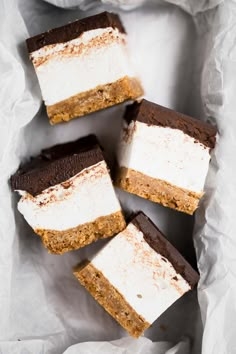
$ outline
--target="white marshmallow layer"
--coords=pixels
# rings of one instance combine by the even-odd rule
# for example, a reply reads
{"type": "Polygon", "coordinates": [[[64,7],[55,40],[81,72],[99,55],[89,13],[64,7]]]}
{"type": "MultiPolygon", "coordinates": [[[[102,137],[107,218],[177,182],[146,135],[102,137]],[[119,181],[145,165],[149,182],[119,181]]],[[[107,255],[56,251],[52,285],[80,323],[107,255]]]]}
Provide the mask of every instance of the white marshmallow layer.
{"type": "Polygon", "coordinates": [[[173,185],[198,193],[202,193],[208,169],[210,158],[210,150],[205,146],[180,130],[171,128],[152,125],[148,125],[142,122],[136,121],[132,121],[129,126],[125,125],[118,153],[119,166],[129,168],[138,171],[148,176],[165,181],[173,185]]]}
{"type": "Polygon", "coordinates": [[[190,286],[184,278],[179,274],[175,270],[171,263],[150,247],[148,243],[144,240],[144,234],[131,223],[130,223],[125,230],[120,233],[107,244],[95,257],[91,262],[123,296],[133,309],[149,323],[151,324],[171,305],[186,292],[190,290],[190,286]]]}
{"type": "Polygon", "coordinates": [[[102,161],[97,164],[85,169],[70,179],[45,190],[40,194],[34,197],[26,192],[20,190],[22,196],[18,204],[18,208],[20,212],[24,217],[30,226],[34,229],[44,229],[61,231],[76,227],[86,223],[91,222],[100,217],[112,214],[121,210],[120,205],[116,196],[108,170],[105,162],[102,161]]]}
{"type": "Polygon", "coordinates": [[[73,96],[93,89],[100,85],[108,84],[116,81],[126,76],[133,76],[133,72],[130,65],[125,41],[127,35],[120,33],[117,29],[109,28],[99,29],[88,31],[82,34],[77,38],[67,42],[46,46],[32,53],[31,57],[33,61],[45,104],[49,106],[69,98],[73,96]],[[111,39],[109,43],[99,41],[102,35],[110,35],[111,39]],[[43,62],[37,66],[37,62],[40,58],[43,62]],[[43,61],[46,56],[48,56],[47,60],[43,61]],[[98,45],[92,43],[98,41],[98,45]]]}

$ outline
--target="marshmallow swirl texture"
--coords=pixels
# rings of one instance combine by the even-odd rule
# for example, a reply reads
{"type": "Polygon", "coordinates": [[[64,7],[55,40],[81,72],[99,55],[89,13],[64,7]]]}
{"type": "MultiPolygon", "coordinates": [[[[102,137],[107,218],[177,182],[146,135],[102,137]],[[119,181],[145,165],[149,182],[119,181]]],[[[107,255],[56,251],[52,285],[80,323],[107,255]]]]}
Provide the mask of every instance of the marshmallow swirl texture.
{"type": "Polygon", "coordinates": [[[129,60],[126,43],[126,34],[120,32],[117,28],[108,27],[106,28],[99,28],[82,33],[79,37],[66,42],[47,45],[31,53],[30,55],[36,71],[44,100],[47,106],[53,105],[78,94],[88,91],[97,87],[97,86],[109,84],[127,76],[130,77],[134,76],[129,60]]]}
{"type": "Polygon", "coordinates": [[[60,231],[66,230],[93,221],[97,218],[111,214],[121,210],[119,203],[112,185],[111,179],[104,160],[94,165],[87,168],[82,171],[68,180],[47,189],[35,197],[24,191],[19,191],[22,196],[18,204],[18,209],[32,228],[36,230],[39,229],[46,229],[60,231]]]}

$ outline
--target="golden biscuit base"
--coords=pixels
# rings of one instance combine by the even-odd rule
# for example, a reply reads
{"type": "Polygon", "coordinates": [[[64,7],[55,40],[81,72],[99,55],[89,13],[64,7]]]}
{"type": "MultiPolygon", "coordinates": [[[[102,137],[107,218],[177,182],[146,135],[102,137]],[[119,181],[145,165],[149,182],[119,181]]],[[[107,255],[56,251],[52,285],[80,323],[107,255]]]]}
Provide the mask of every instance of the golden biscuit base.
{"type": "Polygon", "coordinates": [[[120,232],[126,227],[126,223],[123,215],[121,211],[105,216],[100,217],[93,221],[78,226],[74,228],[72,228],[62,231],[42,229],[34,229],[35,233],[42,237],[42,241],[45,247],[48,249],[49,253],[58,254],[62,254],[69,251],[79,249],[91,243],[104,238],[110,237],[120,232]]]}
{"type": "Polygon", "coordinates": [[[153,178],[135,170],[123,167],[120,167],[116,181],[116,186],[128,192],[170,208],[192,215],[197,208],[199,201],[203,194],[204,193],[197,193],[178,187],[167,182],[159,179],[153,178]]]}
{"type": "Polygon", "coordinates": [[[80,282],[88,291],[101,306],[134,338],[138,338],[150,325],[145,319],[136,312],[119,292],[106,278],[102,273],[91,264],[93,263],[89,263],[80,265],[74,269],[74,275],[80,282]]]}
{"type": "Polygon", "coordinates": [[[74,118],[83,116],[96,111],[118,104],[127,100],[135,99],[143,95],[143,90],[141,85],[138,79],[126,76],[118,81],[104,85],[100,85],[93,89],[79,94],[71,97],[58,103],[46,107],[48,116],[51,124],[53,125],[62,122],[66,122],[74,118]]]}

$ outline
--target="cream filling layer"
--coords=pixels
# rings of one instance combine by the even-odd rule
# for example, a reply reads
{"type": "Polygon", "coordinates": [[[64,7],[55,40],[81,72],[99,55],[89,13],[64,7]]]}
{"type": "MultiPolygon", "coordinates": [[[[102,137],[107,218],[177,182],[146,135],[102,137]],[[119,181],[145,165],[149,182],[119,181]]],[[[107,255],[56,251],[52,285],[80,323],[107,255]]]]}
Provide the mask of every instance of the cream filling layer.
{"type": "Polygon", "coordinates": [[[125,40],[126,35],[120,33],[117,29],[108,28],[94,30],[83,33],[79,38],[72,40],[68,42],[44,47],[32,53],[31,57],[33,61],[38,78],[45,104],[49,106],[69,98],[70,97],[95,88],[100,85],[108,84],[116,81],[126,76],[134,77],[134,73],[130,64],[125,40]],[[103,42],[100,36],[105,35],[112,38],[103,42]],[[36,65],[38,59],[42,59],[42,64],[36,65]],[[43,62],[44,55],[48,59],[43,62]]]}
{"type": "Polygon", "coordinates": [[[34,197],[28,193],[23,191],[19,191],[22,196],[18,204],[18,208],[21,213],[29,224],[34,229],[46,229],[62,231],[93,221],[99,217],[109,215],[121,210],[120,205],[116,196],[108,170],[105,162],[102,161],[97,164],[87,168],[71,178],[63,182],[45,190],[40,194],[34,197]]]}
{"type": "Polygon", "coordinates": [[[210,150],[202,144],[180,130],[171,128],[151,125],[136,121],[132,121],[127,128],[126,122],[123,132],[118,152],[118,158],[120,166],[136,170],[148,176],[166,181],[178,187],[183,188],[198,193],[202,193],[208,169],[210,158],[210,150]]]}
{"type": "Polygon", "coordinates": [[[66,42],[53,44],[49,45],[46,45],[39,49],[31,53],[30,56],[33,62],[35,62],[39,59],[48,56],[53,55],[60,52],[62,53],[67,50],[76,51],[76,49],[82,46],[85,50],[85,46],[89,46],[91,41],[96,40],[99,42],[99,39],[107,35],[112,36],[112,38],[124,41],[126,40],[126,35],[118,30],[111,27],[105,28],[100,28],[84,32],[78,37],[74,39],[70,40],[66,42]]]}
{"type": "Polygon", "coordinates": [[[179,274],[175,270],[170,262],[152,249],[144,239],[143,233],[130,223],[125,230],[120,233],[114,238],[93,258],[92,263],[125,298],[132,308],[148,322],[151,324],[172,304],[186,292],[190,290],[190,286],[186,280],[179,274]]]}

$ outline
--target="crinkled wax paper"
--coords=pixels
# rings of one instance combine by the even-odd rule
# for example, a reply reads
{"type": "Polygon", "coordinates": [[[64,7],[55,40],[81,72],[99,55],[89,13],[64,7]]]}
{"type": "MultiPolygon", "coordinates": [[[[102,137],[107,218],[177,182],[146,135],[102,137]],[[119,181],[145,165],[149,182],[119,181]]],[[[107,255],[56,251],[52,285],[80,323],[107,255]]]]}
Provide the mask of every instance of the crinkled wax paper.
{"type": "MultiPolygon", "coordinates": [[[[234,115],[236,84],[236,2],[232,0],[179,0],[157,1],[91,0],[87,1],[71,0],[2,0],[0,6],[0,216],[0,354],[72,354],[76,353],[103,354],[121,353],[168,354],[202,353],[207,354],[230,354],[236,352],[235,318],[236,314],[236,237],[236,219],[235,215],[236,195],[235,181],[236,169],[236,120],[234,115]],[[217,123],[219,134],[206,184],[206,194],[195,217],[194,238],[198,265],[201,275],[198,290],[187,294],[162,315],[139,340],[131,339],[125,332],[89,295],[72,276],[71,269],[77,262],[94,254],[105,242],[99,242],[82,250],[69,253],[62,256],[49,255],[16,209],[17,197],[11,193],[8,183],[9,176],[15,171],[21,161],[50,145],[74,139],[92,132],[96,133],[104,146],[109,160],[113,159],[120,128],[124,104],[63,125],[50,126],[42,102],[37,79],[27,55],[25,39],[29,36],[103,10],[114,9],[119,12],[129,34],[130,49],[137,72],[142,80],[148,99],[197,117],[217,123]]],[[[121,202],[126,211],[143,209],[164,232],[171,242],[194,264],[194,257],[192,241],[193,218],[118,191],[121,202]]]]}

